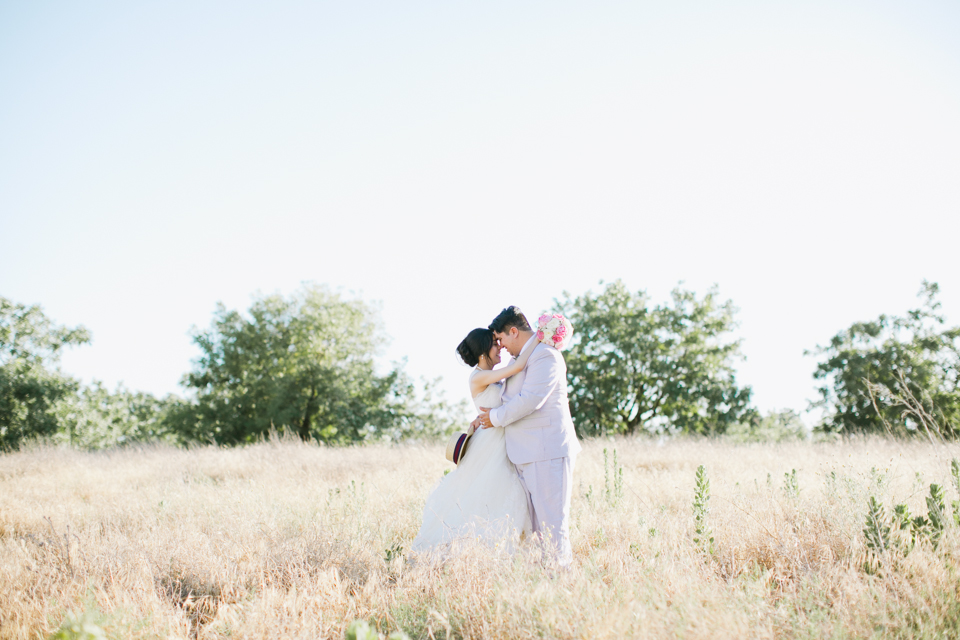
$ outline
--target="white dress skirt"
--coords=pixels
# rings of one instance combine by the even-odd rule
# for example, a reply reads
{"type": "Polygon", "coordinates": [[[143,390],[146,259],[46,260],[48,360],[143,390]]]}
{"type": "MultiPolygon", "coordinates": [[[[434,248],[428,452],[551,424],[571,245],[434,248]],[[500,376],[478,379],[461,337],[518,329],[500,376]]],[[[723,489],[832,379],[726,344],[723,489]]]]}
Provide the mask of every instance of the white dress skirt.
{"type": "MultiPolygon", "coordinates": [[[[513,549],[521,534],[530,532],[531,526],[526,494],[521,484],[515,466],[507,458],[504,429],[495,427],[487,429],[478,429],[470,439],[465,453],[458,466],[440,480],[427,498],[421,528],[411,547],[414,552],[421,553],[435,551],[445,554],[454,543],[478,540],[494,545],[502,544],[508,550],[513,549]]],[[[501,383],[490,385],[474,398],[475,407],[495,408],[501,405],[501,383]]],[[[480,371],[475,369],[470,378],[480,371]]]]}

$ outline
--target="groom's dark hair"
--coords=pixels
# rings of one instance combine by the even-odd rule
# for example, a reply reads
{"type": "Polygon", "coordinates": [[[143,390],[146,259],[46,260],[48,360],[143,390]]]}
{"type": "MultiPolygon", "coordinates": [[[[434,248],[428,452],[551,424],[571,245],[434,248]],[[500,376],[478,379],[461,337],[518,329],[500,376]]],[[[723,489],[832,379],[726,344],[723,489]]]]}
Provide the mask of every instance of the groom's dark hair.
{"type": "Polygon", "coordinates": [[[519,308],[515,306],[509,306],[501,311],[488,327],[491,331],[499,333],[505,333],[511,327],[515,327],[522,331],[531,331],[531,328],[526,318],[519,308]]]}

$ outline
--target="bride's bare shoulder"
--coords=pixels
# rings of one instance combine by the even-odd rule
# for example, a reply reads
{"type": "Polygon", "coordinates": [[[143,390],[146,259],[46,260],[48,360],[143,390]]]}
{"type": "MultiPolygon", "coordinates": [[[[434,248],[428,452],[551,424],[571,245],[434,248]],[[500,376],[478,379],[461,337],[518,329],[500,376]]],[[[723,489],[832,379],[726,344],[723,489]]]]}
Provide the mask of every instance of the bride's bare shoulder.
{"type": "Polygon", "coordinates": [[[491,388],[499,388],[502,384],[502,382],[494,382],[484,385],[478,387],[473,381],[474,376],[475,378],[476,370],[468,379],[470,383],[471,398],[475,399],[482,394],[486,392],[491,388]]]}
{"type": "Polygon", "coordinates": [[[470,388],[472,398],[475,397],[481,393],[486,389],[486,385],[478,389],[476,384],[474,380],[479,375],[480,371],[479,369],[475,369],[468,375],[468,384],[470,388]]]}

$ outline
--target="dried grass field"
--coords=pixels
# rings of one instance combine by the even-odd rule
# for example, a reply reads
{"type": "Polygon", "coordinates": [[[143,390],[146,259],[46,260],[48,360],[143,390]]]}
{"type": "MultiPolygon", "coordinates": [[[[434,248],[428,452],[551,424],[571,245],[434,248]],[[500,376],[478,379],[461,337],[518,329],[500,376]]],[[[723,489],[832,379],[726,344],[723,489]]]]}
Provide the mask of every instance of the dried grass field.
{"type": "Polygon", "coordinates": [[[417,533],[425,497],[447,467],[440,445],[325,447],[278,439],[240,448],[136,448],[94,453],[44,447],[0,455],[0,638],[47,638],[62,626],[96,624],[111,638],[342,638],[349,622],[365,618],[384,636],[401,628],[413,638],[592,638],[955,637],[960,627],[958,564],[960,539],[949,504],[958,499],[949,467],[960,447],[872,440],[826,444],[742,445],[706,440],[609,439],[586,442],[575,471],[572,533],[576,568],[558,574],[540,565],[530,544],[511,557],[478,545],[443,564],[409,563],[404,551],[417,533]],[[907,503],[912,515],[926,514],[930,483],[944,486],[949,520],[936,548],[922,536],[910,553],[897,549],[870,555],[863,534],[869,496],[876,496],[889,516],[895,503],[907,503]],[[704,464],[709,485],[705,533],[697,534],[693,510],[696,468],[704,464]]]}

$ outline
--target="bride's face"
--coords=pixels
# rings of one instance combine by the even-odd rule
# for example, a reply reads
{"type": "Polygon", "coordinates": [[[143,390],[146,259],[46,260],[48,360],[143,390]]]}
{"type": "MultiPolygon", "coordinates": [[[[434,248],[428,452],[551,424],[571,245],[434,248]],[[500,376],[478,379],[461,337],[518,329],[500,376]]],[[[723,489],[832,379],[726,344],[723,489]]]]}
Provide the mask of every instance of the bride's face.
{"type": "Polygon", "coordinates": [[[498,342],[495,340],[487,356],[492,368],[501,362],[500,350],[501,348],[498,342]]]}

